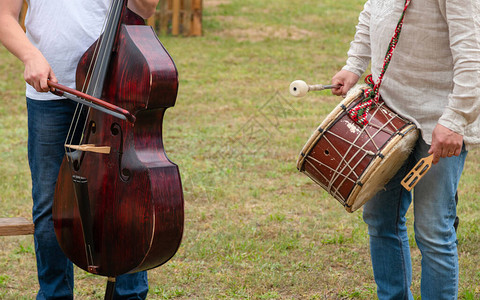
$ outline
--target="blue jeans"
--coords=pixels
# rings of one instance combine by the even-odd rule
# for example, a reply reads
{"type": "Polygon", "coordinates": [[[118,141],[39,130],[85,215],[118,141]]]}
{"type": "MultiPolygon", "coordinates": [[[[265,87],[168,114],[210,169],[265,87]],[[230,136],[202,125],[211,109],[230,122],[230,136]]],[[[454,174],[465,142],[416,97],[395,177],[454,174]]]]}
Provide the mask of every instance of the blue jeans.
{"type": "MultiPolygon", "coordinates": [[[[421,294],[422,300],[456,299],[458,291],[458,261],[456,235],[454,225],[456,214],[455,195],[467,154],[465,150],[458,157],[442,158],[438,164],[432,166],[430,170],[419,182],[413,190],[414,223],[415,239],[422,255],[421,294]]],[[[428,156],[429,146],[420,138],[417,143],[414,150],[402,168],[387,185],[385,189],[381,191],[368,202],[364,206],[363,218],[368,226],[372,264],[379,299],[414,299],[410,290],[412,278],[412,270],[408,235],[405,215],[412,201],[412,194],[408,192],[400,185],[400,181],[419,159],[428,156]]]]}
{"type": "MultiPolygon", "coordinates": [[[[35,226],[34,240],[37,263],[37,269],[40,288],[36,299],[73,299],[73,266],[69,259],[64,255],[57,241],[54,231],[52,216],[52,209],[55,186],[59,170],[64,154],[64,145],[76,104],[69,100],[40,101],[27,98],[28,124],[28,156],[32,179],[33,219],[35,226]]],[[[122,275],[116,278],[115,299],[145,299],[148,291],[147,271],[137,273],[122,275]]]]}

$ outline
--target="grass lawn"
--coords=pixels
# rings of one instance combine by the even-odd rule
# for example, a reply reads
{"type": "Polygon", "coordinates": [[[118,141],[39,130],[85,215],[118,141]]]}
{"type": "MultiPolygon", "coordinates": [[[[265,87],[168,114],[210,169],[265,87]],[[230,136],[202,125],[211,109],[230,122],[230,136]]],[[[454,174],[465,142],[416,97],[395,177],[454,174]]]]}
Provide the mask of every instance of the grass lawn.
{"type": "MultiPolygon", "coordinates": [[[[167,110],[164,122],[164,143],[168,157],[180,166],[185,198],[185,230],[182,244],[177,254],[166,264],[149,272],[150,286],[149,299],[375,299],[375,285],[371,268],[366,227],[361,218],[361,212],[349,214],[332,198],[296,169],[297,155],[313,131],[340,100],[325,90],[300,99],[288,95],[288,86],[294,79],[303,79],[311,83],[329,83],[332,76],[343,66],[359,13],[363,6],[363,0],[204,0],[204,36],[196,38],[161,36],[161,40],[175,61],[179,72],[180,88],[176,106],[167,110]]],[[[27,160],[27,125],[22,64],[4,49],[0,49],[0,217],[31,217],[30,175],[27,160]]],[[[459,295],[461,299],[480,299],[480,255],[477,247],[480,242],[480,184],[480,150],[473,150],[469,155],[459,190],[459,232],[460,282],[459,295]]],[[[0,237],[0,299],[34,299],[38,287],[32,236],[0,237]]],[[[76,299],[102,299],[107,279],[89,274],[76,268],[76,299]]],[[[415,244],[412,227],[413,216],[410,211],[408,216],[413,266],[413,294],[420,300],[420,253],[415,244]]]]}

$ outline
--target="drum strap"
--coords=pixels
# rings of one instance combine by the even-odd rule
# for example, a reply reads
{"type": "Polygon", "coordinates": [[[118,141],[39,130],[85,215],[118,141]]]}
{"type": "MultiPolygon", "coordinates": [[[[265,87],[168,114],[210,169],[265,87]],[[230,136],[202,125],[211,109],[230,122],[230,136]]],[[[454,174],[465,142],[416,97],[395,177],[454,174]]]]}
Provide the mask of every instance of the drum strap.
{"type": "Polygon", "coordinates": [[[397,25],[393,36],[388,47],[383,66],[380,74],[378,79],[376,83],[374,83],[371,74],[366,77],[365,82],[369,87],[365,89],[364,94],[365,98],[354,107],[348,111],[350,118],[362,127],[368,124],[367,115],[370,109],[374,107],[379,104],[380,100],[380,95],[379,90],[385,73],[389,65],[392,58],[393,53],[398,43],[405,16],[406,11],[411,1],[412,0],[406,0],[403,12],[397,25]]]}

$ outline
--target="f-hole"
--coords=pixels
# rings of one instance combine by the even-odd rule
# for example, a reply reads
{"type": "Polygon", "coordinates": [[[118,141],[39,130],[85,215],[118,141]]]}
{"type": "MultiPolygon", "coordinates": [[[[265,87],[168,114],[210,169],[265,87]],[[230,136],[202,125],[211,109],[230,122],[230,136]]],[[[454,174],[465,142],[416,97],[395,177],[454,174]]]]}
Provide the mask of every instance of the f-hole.
{"type": "Polygon", "coordinates": [[[123,167],[123,131],[121,127],[118,123],[113,123],[111,127],[111,134],[114,136],[119,136],[120,142],[119,148],[118,151],[118,165],[119,169],[118,169],[121,180],[126,182],[130,179],[131,175],[131,173],[129,169],[123,167]]]}

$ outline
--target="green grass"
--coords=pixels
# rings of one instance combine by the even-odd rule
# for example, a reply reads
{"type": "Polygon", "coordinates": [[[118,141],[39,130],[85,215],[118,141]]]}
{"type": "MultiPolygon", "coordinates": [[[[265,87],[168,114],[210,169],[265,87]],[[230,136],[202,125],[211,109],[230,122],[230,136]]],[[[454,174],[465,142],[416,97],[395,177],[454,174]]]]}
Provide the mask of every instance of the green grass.
{"type": "MultiPolygon", "coordinates": [[[[204,36],[196,38],[161,36],[161,40],[174,58],[179,72],[180,88],[176,106],[167,110],[164,122],[164,143],[169,158],[179,165],[184,188],[185,202],[185,231],[181,247],[175,257],[163,266],[149,271],[150,299],[375,299],[375,288],[370,263],[366,227],[361,219],[361,213],[348,214],[338,203],[296,170],[297,155],[312,132],[340,100],[325,91],[300,99],[288,96],[288,86],[294,79],[304,79],[312,83],[326,83],[343,65],[363,0],[292,1],[284,0],[226,0],[222,1],[204,0],[204,36]]],[[[29,168],[26,159],[26,119],[22,65],[2,48],[0,54],[0,217],[30,216],[31,209],[29,168]]],[[[460,299],[478,299],[480,295],[480,274],[478,270],[480,234],[478,198],[480,194],[478,182],[480,162],[478,149],[470,154],[460,186],[459,215],[460,299]]],[[[38,289],[32,236],[0,237],[0,299],[33,299],[38,289]]],[[[103,299],[106,280],[76,269],[76,299],[103,299]]],[[[412,289],[415,297],[419,299],[420,255],[415,245],[411,228],[414,215],[408,214],[411,237],[414,280],[412,289]]]]}

